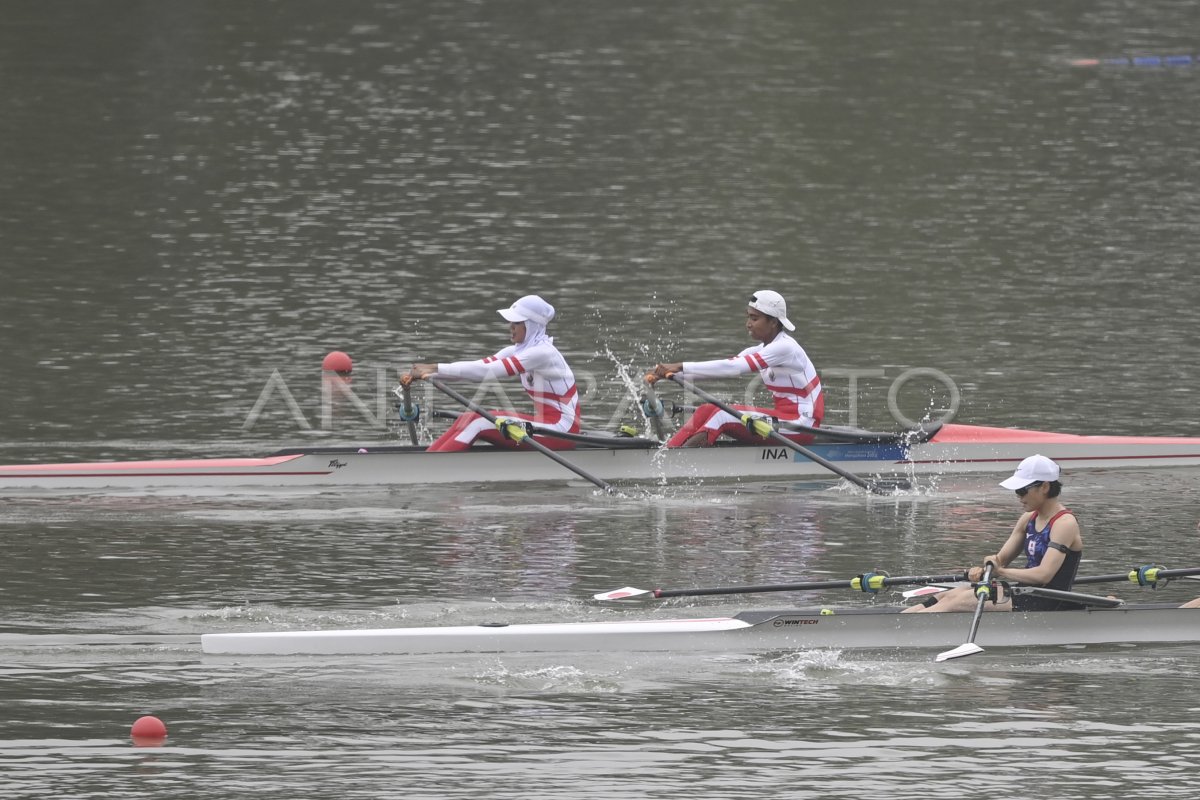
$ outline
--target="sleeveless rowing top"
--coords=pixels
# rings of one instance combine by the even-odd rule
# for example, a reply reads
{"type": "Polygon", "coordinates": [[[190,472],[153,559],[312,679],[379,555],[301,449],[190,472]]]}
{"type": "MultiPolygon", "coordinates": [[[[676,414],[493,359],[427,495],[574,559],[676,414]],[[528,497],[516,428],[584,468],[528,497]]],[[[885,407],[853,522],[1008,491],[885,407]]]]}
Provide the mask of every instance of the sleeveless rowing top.
{"type": "MultiPolygon", "coordinates": [[[[1071,513],[1068,509],[1063,509],[1052,516],[1043,529],[1038,530],[1036,526],[1037,515],[1033,514],[1028,521],[1025,530],[1025,542],[1026,568],[1032,568],[1040,565],[1048,549],[1052,548],[1064,553],[1064,561],[1053,577],[1045,584],[1045,588],[1068,591],[1072,588],[1082,555],[1082,550],[1074,551],[1062,545],[1051,541],[1051,530],[1054,523],[1060,516],[1071,513]]],[[[1050,598],[1021,595],[1013,597],[1013,610],[1061,610],[1079,608],[1077,604],[1050,598]]]]}

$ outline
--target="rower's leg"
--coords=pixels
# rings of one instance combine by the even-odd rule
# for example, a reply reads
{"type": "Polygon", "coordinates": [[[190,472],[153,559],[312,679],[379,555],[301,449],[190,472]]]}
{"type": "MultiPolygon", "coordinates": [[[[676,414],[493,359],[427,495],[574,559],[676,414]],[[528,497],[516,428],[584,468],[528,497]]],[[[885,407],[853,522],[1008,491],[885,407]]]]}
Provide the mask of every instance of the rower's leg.
{"type": "Polygon", "coordinates": [[[667,443],[667,447],[674,448],[689,446],[701,446],[708,443],[708,432],[704,427],[713,414],[719,412],[716,406],[709,404],[703,404],[693,414],[671,437],[667,443]]]}
{"type": "Polygon", "coordinates": [[[459,416],[445,433],[444,433],[427,448],[427,452],[455,452],[469,449],[476,438],[485,431],[495,430],[493,424],[484,418],[472,412],[468,412],[459,416]]]}
{"type": "MultiPolygon", "coordinates": [[[[974,611],[977,605],[977,599],[973,587],[960,587],[942,593],[931,598],[937,601],[928,606],[920,603],[903,609],[901,613],[958,612],[969,612],[974,611]]],[[[1003,612],[1012,610],[1011,598],[1004,595],[1001,587],[998,602],[987,601],[984,606],[985,611],[999,611],[1003,612]]]]}

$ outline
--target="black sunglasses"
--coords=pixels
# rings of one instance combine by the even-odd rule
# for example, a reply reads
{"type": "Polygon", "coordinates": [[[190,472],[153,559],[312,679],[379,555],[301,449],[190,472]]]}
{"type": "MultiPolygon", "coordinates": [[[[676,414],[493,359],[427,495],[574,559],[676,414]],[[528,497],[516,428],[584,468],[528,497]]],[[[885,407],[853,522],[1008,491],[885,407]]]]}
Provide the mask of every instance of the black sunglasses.
{"type": "Polygon", "coordinates": [[[1019,497],[1023,497],[1033,488],[1042,485],[1043,481],[1036,481],[1024,487],[1015,490],[1016,495],[1019,497]]]}

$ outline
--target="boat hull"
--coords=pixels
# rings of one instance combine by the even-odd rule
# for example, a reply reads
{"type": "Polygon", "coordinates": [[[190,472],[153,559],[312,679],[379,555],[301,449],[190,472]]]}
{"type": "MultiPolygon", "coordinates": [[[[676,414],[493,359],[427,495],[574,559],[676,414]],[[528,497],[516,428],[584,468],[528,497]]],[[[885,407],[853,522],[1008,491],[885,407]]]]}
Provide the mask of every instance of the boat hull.
{"type": "MultiPolygon", "coordinates": [[[[536,451],[515,451],[483,446],[456,453],[427,453],[422,447],[369,446],[288,451],[262,458],[200,459],[49,464],[0,466],[0,491],[39,489],[80,490],[220,487],[402,486],[455,483],[578,481],[578,475],[536,451]]],[[[864,476],[908,476],[978,472],[1005,473],[1033,452],[1047,455],[1067,469],[1200,466],[1200,438],[1090,436],[959,425],[943,425],[930,440],[908,444],[901,441],[811,443],[807,448],[852,473],[864,476]]],[[[562,453],[570,462],[593,476],[609,482],[673,482],[706,480],[831,478],[829,470],[785,447],[729,444],[710,448],[650,449],[585,447],[562,453]]]]}
{"type": "MultiPolygon", "coordinates": [[[[751,652],[814,649],[947,648],[962,644],[968,632],[970,613],[901,614],[896,607],[882,609],[812,609],[746,612],[733,617],[623,622],[590,622],[377,629],[204,634],[201,638],[203,653],[215,655],[298,655],[592,652],[653,652],[674,651],[751,652]]],[[[1200,641],[1200,612],[1168,605],[1138,605],[1109,609],[1088,609],[1075,611],[994,613],[985,615],[975,641],[984,648],[1135,643],[1191,643],[1200,641]]]]}

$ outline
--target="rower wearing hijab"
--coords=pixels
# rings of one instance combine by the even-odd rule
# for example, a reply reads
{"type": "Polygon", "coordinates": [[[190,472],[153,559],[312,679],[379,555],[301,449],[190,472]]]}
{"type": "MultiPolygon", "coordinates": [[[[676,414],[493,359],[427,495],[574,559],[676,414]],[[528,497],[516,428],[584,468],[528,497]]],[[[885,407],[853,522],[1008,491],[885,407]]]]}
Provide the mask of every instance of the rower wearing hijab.
{"type": "MultiPolygon", "coordinates": [[[[558,431],[578,433],[580,429],[578,394],[573,372],[546,332],[546,327],[556,314],[553,306],[537,295],[526,295],[498,313],[508,321],[512,344],[491,356],[473,361],[414,364],[409,373],[415,380],[434,375],[447,379],[480,382],[491,379],[519,379],[534,405],[534,414],[505,411],[492,411],[495,416],[533,421],[539,426],[558,431]]],[[[516,448],[520,445],[504,437],[492,423],[472,411],[461,415],[446,432],[429,447],[428,451],[459,451],[468,449],[477,438],[503,447],[516,448]]],[[[536,441],[552,449],[573,449],[574,443],[559,438],[535,436],[536,441]]]]}
{"type": "MultiPolygon", "coordinates": [[[[798,342],[790,334],[796,327],[788,318],[785,299],[778,293],[770,290],[759,290],[752,295],[747,308],[746,331],[758,343],[729,358],[708,361],[663,363],[656,365],[654,374],[661,377],[680,373],[685,379],[706,378],[727,378],[760,373],[765,386],[774,397],[774,407],[769,409],[738,405],[733,408],[759,413],[780,420],[796,422],[811,427],[819,427],[824,415],[824,399],[820,380],[814,365],[798,342]]],[[[764,441],[749,430],[742,421],[710,404],[703,404],[667,443],[669,447],[712,445],[721,434],[740,440],[760,443],[764,441]]],[[[798,441],[811,441],[811,435],[787,435],[798,441]]]]}

